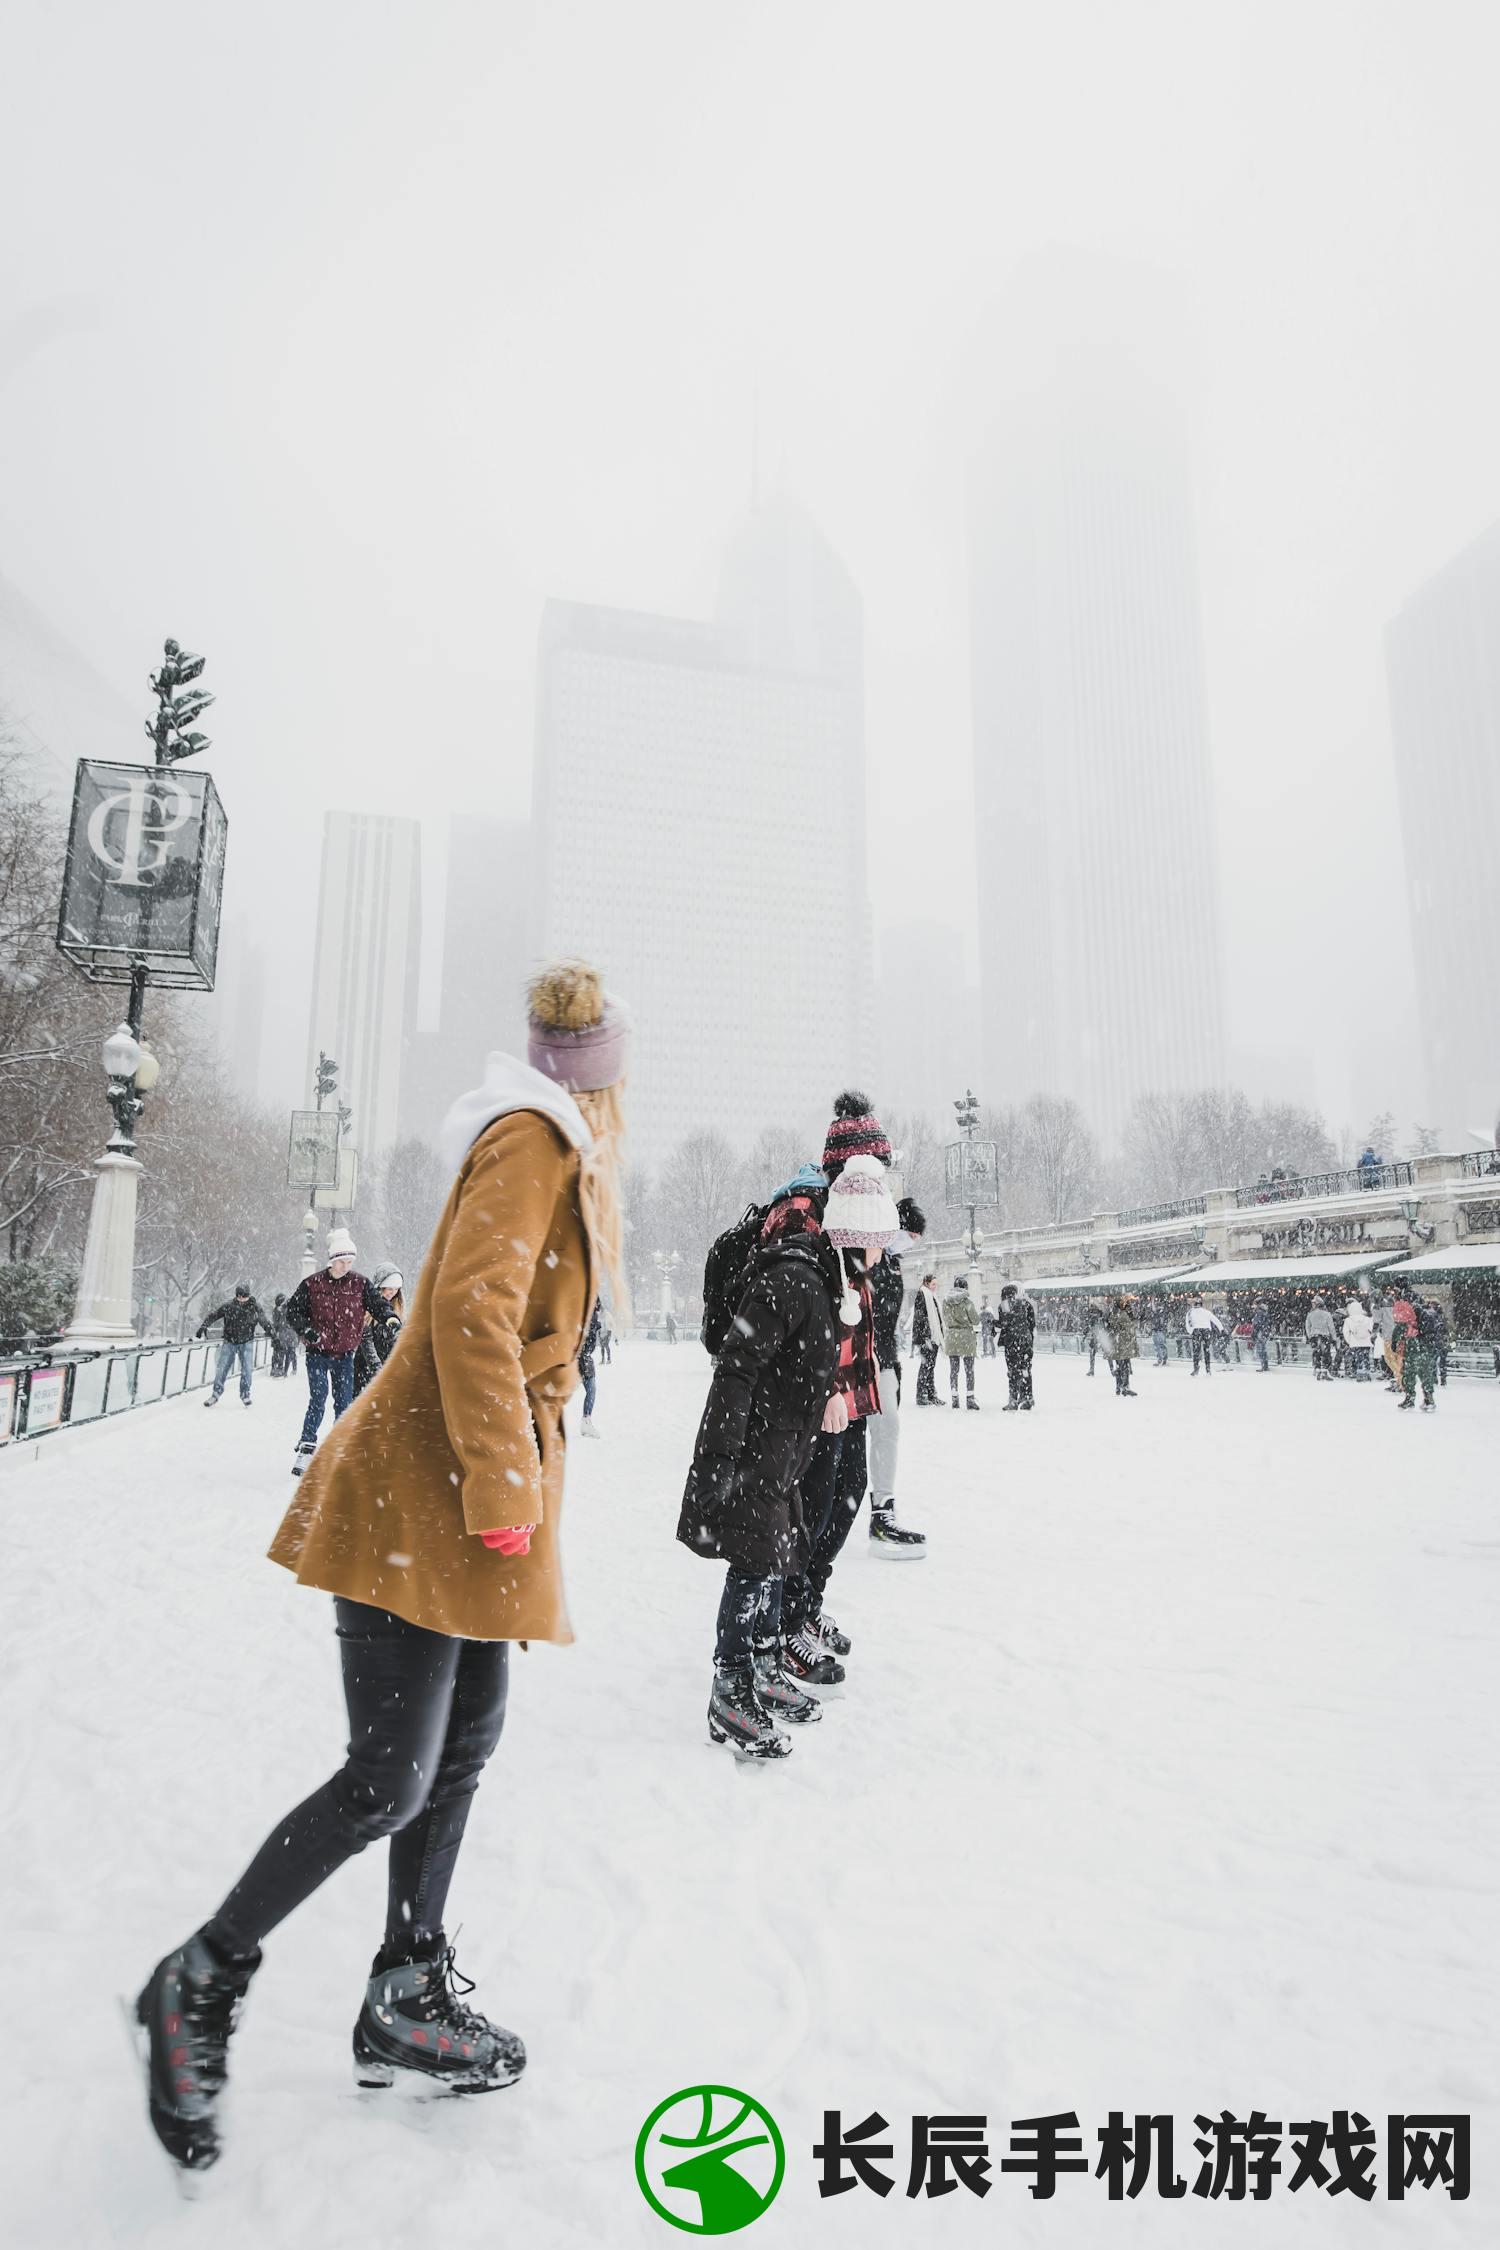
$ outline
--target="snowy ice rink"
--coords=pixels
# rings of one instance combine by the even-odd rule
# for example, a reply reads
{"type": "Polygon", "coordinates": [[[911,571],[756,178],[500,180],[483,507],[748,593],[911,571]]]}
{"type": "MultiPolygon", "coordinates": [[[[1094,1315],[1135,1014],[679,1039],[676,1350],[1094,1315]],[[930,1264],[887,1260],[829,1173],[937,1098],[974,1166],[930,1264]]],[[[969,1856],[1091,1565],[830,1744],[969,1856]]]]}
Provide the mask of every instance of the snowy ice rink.
{"type": "Polygon", "coordinates": [[[829,1600],[855,1644],[849,1689],[778,1771],[745,1771],[707,1745],[703,1716],[719,1575],[673,1545],[674,1521],[707,1370],[699,1348],[639,1344],[601,1372],[600,1445],[573,1447],[565,1547],[578,1647],[516,1655],[508,1734],[480,1792],[452,1908],[478,2003],[525,2035],[532,2063],[519,2089],[462,2104],[352,2095],[348,2035],[381,1926],[382,1854],[354,1863],[272,1939],[233,2051],[227,2154],[196,2208],[179,2203],[152,2138],[114,2002],[209,1911],[272,1822],[338,1762],[343,1724],[329,1606],[261,1559],[290,1489],[286,1471],[304,1391],[258,1378],[254,1410],[184,1401],[3,1464],[8,1896],[6,2194],[9,2240],[50,2250],[212,2242],[217,2250],[342,2250],[368,2244],[661,2245],[673,2239],[635,2189],[631,2148],[646,2113],[680,2086],[719,2079],[759,2096],[787,2135],[788,2180],[753,2243],[1211,2244],[1500,2241],[1496,2100],[1498,1387],[1456,1383],[1434,1417],[1399,1415],[1383,1390],[1313,1384],[1305,1368],[1200,1379],[1141,1366],[1132,1403],[1072,1357],[1038,1360],[1038,1412],[1004,1418],[996,1362],[980,1362],[984,1414],[907,1413],[900,1505],[931,1545],[917,1565],[872,1557],[860,1526],[829,1600]],[[1009,2118],[1075,2108],[1089,2147],[1108,2110],[1173,2112],[1189,2180],[1193,2112],[1259,2108],[1284,2121],[1345,2108],[1476,2112],[1473,2199],[1387,2202],[1278,2191],[1269,2206],[1106,2200],[1102,2182],[1065,2178],[1049,2205],[999,2175],[989,2199],[906,2200],[904,2142],[912,2112],[987,2112],[997,2167],[1009,2118]],[[895,2124],[897,2190],[819,2201],[810,2150],[826,2107],[895,2124]]]}

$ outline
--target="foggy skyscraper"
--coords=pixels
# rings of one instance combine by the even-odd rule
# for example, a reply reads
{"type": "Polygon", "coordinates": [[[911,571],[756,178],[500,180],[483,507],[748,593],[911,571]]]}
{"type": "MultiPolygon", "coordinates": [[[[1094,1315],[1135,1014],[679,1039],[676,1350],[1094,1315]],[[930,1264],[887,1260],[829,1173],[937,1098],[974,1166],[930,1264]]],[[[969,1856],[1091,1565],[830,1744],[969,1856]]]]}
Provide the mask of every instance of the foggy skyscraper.
{"type": "Polygon", "coordinates": [[[1008,1101],[1039,1091],[1075,1097],[1105,1142],[1114,1143],[1138,1095],[1217,1083],[1223,1067],[1215,847],[1191,479],[1184,434],[1173,406],[1127,344],[1129,277],[1087,261],[1044,262],[1007,301],[1002,374],[973,476],[969,507],[976,826],[986,1095],[1008,1101]]]}
{"type": "Polygon", "coordinates": [[[1493,1131],[1500,1094],[1500,995],[1486,965],[1493,944],[1496,839],[1500,832],[1500,525],[1458,555],[1409,599],[1387,630],[1387,658],[1396,770],[1429,1104],[1447,1146],[1470,1129],[1493,1131]]]}
{"type": "Polygon", "coordinates": [[[339,1065],[338,1098],[352,1109],[351,1138],[366,1163],[398,1138],[401,1079],[407,1041],[415,1029],[420,947],[420,826],[410,819],[332,811],[325,814],[306,1079],[309,1090],[321,1049],[339,1065]]]}
{"type": "Polygon", "coordinates": [[[864,762],[859,598],[836,556],[806,520],[781,507],[759,511],[728,549],[718,622],[697,622],[559,602],[548,603],[541,632],[536,750],[533,955],[579,952],[595,960],[632,1008],[636,1025],[628,1100],[631,1159],[654,1166],[696,1125],[715,1126],[742,1149],[762,1125],[816,1119],[865,1058],[869,1007],[869,948],[865,877],[864,762]]]}

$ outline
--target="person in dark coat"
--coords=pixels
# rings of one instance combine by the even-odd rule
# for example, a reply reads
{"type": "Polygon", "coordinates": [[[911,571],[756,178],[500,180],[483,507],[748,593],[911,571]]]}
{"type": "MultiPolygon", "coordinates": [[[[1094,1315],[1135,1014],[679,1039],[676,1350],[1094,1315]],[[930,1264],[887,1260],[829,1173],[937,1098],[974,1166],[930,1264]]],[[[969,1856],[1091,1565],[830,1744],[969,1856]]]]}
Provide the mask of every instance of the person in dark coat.
{"type": "Polygon", "coordinates": [[[300,1340],[286,1318],[285,1311],[288,1300],[286,1293],[278,1292],[274,1299],[271,1317],[273,1346],[270,1373],[273,1378],[283,1378],[297,1371],[300,1340]]]}
{"type": "Polygon", "coordinates": [[[334,1229],[328,1239],[328,1265],[304,1279],[286,1303],[286,1319],[305,1344],[309,1402],[297,1451],[297,1470],[313,1452],[331,1387],[335,1420],[347,1410],[354,1397],[354,1358],[364,1332],[365,1316],[384,1317],[387,1308],[372,1280],[355,1271],[356,1248],[348,1230],[334,1229]]]}
{"type": "Polygon", "coordinates": [[[901,1394],[899,1327],[905,1289],[900,1253],[917,1248],[926,1232],[926,1217],[912,1198],[904,1197],[896,1205],[903,1233],[870,1269],[876,1359],[879,1369],[880,1411],[867,1417],[867,1471],[870,1494],[870,1537],[883,1554],[904,1559],[919,1559],[925,1555],[926,1536],[898,1523],[895,1512],[895,1481],[899,1442],[901,1394]]]}
{"type": "Polygon", "coordinates": [[[221,1398],[230,1369],[238,1361],[240,1398],[243,1404],[250,1405],[253,1364],[253,1342],[257,1326],[272,1336],[272,1326],[257,1303],[248,1280],[237,1283],[234,1297],[205,1316],[196,1333],[202,1338],[213,1323],[222,1323],[222,1340],[219,1347],[212,1390],[204,1405],[213,1407],[221,1398]]]}
{"type": "Polygon", "coordinates": [[[1114,1374],[1117,1396],[1138,1397],[1131,1385],[1132,1364],[1139,1351],[1138,1331],[1129,1300],[1122,1295],[1115,1298],[1108,1317],[1111,1362],[1114,1374]]]}
{"type": "Polygon", "coordinates": [[[599,1435],[593,1425],[593,1414],[597,1391],[597,1361],[602,1356],[606,1326],[602,1299],[596,1299],[589,1325],[579,1352],[578,1365],[583,1387],[583,1411],[580,1434],[585,1437],[595,1438],[599,1435]]]}
{"type": "Polygon", "coordinates": [[[997,1338],[1006,1362],[1009,1396],[1007,1405],[1002,1411],[1031,1410],[1034,1404],[1033,1371],[1035,1307],[1012,1283],[1006,1283],[1000,1291],[1000,1307],[996,1325],[997,1338]]]}
{"type": "Polygon", "coordinates": [[[1272,1331],[1272,1316],[1270,1304],[1263,1298],[1255,1300],[1250,1319],[1251,1343],[1256,1359],[1258,1371],[1269,1372],[1269,1347],[1272,1331]]]}
{"type": "Polygon", "coordinates": [[[366,1323],[355,1357],[355,1395],[359,1395],[375,1377],[390,1355],[404,1322],[405,1312],[403,1276],[395,1266],[378,1265],[370,1279],[387,1308],[384,1315],[372,1311],[367,1314],[366,1323]]]}
{"type": "Polygon", "coordinates": [[[839,1359],[838,1306],[843,1284],[836,1253],[822,1234],[817,1196],[797,1193],[773,1200],[748,1265],[744,1293],[715,1367],[682,1503],[676,1538],[693,1553],[729,1564],[717,1625],[714,1682],[707,1715],[711,1737],[755,1758],[784,1757],[791,1745],[775,1726],[776,1715],[801,1724],[820,1716],[820,1705],[784,1676],[779,1651],[781,1593],[803,1526],[798,1486],[834,1395],[839,1359]]]}
{"type": "Polygon", "coordinates": [[[913,1309],[912,1332],[913,1347],[920,1357],[916,1396],[917,1406],[938,1404],[934,1381],[936,1363],[944,1342],[941,1309],[936,1293],[936,1274],[925,1275],[913,1309]]]}

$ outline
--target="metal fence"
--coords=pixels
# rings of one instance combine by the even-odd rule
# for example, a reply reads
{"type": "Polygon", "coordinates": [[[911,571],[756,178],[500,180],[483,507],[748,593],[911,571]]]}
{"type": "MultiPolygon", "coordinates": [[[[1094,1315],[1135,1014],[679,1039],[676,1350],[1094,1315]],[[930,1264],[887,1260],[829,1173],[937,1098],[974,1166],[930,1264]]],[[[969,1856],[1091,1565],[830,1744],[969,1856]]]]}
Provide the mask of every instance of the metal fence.
{"type": "Polygon", "coordinates": [[[1407,1160],[1387,1164],[1359,1167],[1317,1175],[1269,1179],[1235,1189],[1236,1207],[1247,1208],[1305,1199],[1330,1197],[1362,1190],[1409,1188],[1415,1185],[1415,1165],[1407,1160]]]}
{"type": "Polygon", "coordinates": [[[1207,1197],[1199,1195],[1123,1211],[1118,1216],[1119,1225],[1124,1227],[1203,1216],[1207,1213],[1207,1197]]]}
{"type": "MultiPolygon", "coordinates": [[[[211,1382],[219,1348],[219,1339],[152,1343],[90,1353],[43,1350],[0,1355],[0,1446],[92,1422],[207,1386],[211,1382]]],[[[272,1356],[270,1339],[258,1334],[254,1344],[254,1366],[264,1367],[272,1356]]]]}

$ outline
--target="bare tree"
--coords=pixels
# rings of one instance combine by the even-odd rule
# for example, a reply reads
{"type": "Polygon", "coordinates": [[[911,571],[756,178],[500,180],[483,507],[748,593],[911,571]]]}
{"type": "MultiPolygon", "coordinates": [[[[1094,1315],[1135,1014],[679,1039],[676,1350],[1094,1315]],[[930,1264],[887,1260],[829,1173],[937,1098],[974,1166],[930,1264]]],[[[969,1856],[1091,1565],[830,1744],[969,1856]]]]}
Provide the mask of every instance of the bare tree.
{"type": "Polygon", "coordinates": [[[382,1258],[400,1268],[409,1302],[428,1248],[452,1186],[452,1176],[434,1149],[415,1136],[400,1140],[383,1152],[375,1167],[363,1230],[375,1237],[365,1255],[365,1271],[382,1258]]]}
{"type": "Polygon", "coordinates": [[[672,1151],[662,1168],[656,1210],[657,1226],[664,1239],[652,1248],[676,1249],[683,1259],[683,1281],[691,1290],[697,1287],[709,1245],[737,1215],[736,1200],[741,1178],[741,1164],[728,1140],[716,1130],[705,1128],[692,1133],[672,1151]]]}
{"type": "Polygon", "coordinates": [[[1030,1215],[1043,1224],[1086,1215],[1091,1208],[1100,1166],[1098,1147],[1078,1104],[1070,1098],[1036,1095],[1025,1104],[1021,1114],[1024,1172],[1023,1193],[1032,1206],[1030,1215]]]}
{"type": "Polygon", "coordinates": [[[760,1204],[811,1160],[806,1140],[793,1127],[772,1125],[763,1128],[752,1145],[742,1165],[736,1199],[741,1205],[751,1202],[760,1204]]]}

